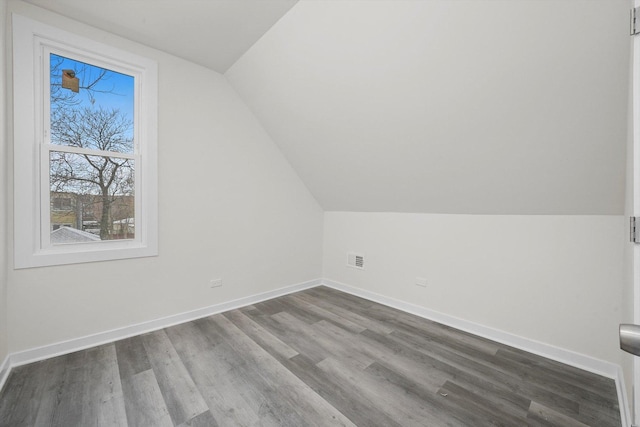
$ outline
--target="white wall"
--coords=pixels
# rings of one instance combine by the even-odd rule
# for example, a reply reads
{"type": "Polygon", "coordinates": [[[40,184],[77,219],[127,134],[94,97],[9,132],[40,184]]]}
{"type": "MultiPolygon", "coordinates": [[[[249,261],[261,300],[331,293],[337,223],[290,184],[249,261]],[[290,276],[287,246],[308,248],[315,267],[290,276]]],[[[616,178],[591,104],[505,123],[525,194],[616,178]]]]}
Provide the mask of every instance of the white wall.
{"type": "MultiPolygon", "coordinates": [[[[6,222],[7,198],[6,184],[8,161],[7,156],[6,143],[0,142],[0,364],[4,360],[8,352],[7,337],[7,315],[6,295],[7,267],[6,263],[7,259],[7,250],[6,243],[7,239],[6,222]]],[[[6,47],[7,0],[0,0],[0,20],[1,24],[0,29],[0,141],[7,141],[7,123],[6,106],[5,101],[7,88],[5,87],[6,75],[6,47]]],[[[2,372],[0,372],[0,380],[2,377],[2,372]]]]}
{"type": "Polygon", "coordinates": [[[624,286],[623,243],[626,238],[623,216],[502,216],[325,212],[323,277],[513,334],[618,364],[621,359],[617,328],[622,318],[621,309],[624,286]],[[365,254],[366,269],[362,271],[345,267],[348,250],[365,254]],[[415,277],[424,277],[429,281],[426,289],[415,286],[415,277]]]}
{"type": "MultiPolygon", "coordinates": [[[[0,351],[18,351],[198,308],[321,276],[505,331],[617,363],[621,362],[617,342],[617,324],[622,320],[624,218],[619,216],[503,216],[328,212],[323,216],[321,209],[223,76],[185,61],[81,25],[20,2],[9,1],[9,10],[157,59],[160,73],[159,133],[160,209],[160,257],[13,271],[10,249],[7,289],[8,341],[4,342],[0,324],[0,351]],[[368,269],[360,271],[344,267],[347,250],[365,253],[368,269]],[[217,290],[208,289],[208,279],[222,277],[225,285],[217,290]],[[414,285],[415,276],[427,277],[429,284],[425,290],[414,285]]],[[[11,191],[7,194],[0,184],[1,205],[8,207],[11,231],[11,191]]],[[[11,233],[7,234],[7,248],[12,248],[11,233]]],[[[10,149],[10,140],[0,150],[10,149]]]]}
{"type": "MultiPolygon", "coordinates": [[[[277,148],[222,75],[185,61],[68,20],[27,4],[10,0],[9,10],[158,60],[159,69],[159,257],[109,262],[19,270],[8,269],[8,349],[13,352],[162,317],[318,278],[321,274],[322,211],[277,148]],[[210,289],[207,282],[213,278],[223,278],[223,288],[210,289]]],[[[11,194],[2,201],[11,201],[11,194]]]]}

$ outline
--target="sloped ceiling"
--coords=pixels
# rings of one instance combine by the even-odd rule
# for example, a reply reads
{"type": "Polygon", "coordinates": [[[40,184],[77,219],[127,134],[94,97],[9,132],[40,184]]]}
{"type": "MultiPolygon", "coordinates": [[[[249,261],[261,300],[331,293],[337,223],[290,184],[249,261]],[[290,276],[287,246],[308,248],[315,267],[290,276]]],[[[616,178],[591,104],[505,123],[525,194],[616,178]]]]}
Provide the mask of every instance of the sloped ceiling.
{"type": "Polygon", "coordinates": [[[94,0],[26,0],[27,2],[101,29],[166,52],[223,73],[279,19],[295,4],[297,0],[94,0]]]}
{"type": "Polygon", "coordinates": [[[325,210],[490,214],[619,214],[623,213],[629,67],[628,0],[362,0],[302,0],[66,0],[27,0],[28,2],[222,72],[253,111],[325,210]]]}
{"type": "Polygon", "coordinates": [[[630,40],[628,33],[629,1],[530,1],[526,0],[486,1],[342,1],[300,1],[226,73],[227,78],[254,112],[325,210],[419,212],[477,214],[619,214],[623,213],[630,40]]]}

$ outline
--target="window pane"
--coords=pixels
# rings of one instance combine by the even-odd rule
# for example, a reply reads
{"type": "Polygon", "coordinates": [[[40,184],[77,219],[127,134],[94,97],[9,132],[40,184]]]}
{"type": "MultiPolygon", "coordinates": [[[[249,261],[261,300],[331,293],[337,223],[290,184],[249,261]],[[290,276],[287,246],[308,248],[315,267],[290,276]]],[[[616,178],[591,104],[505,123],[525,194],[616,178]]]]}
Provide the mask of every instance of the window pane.
{"type": "Polygon", "coordinates": [[[52,144],[126,153],[133,153],[134,129],[134,77],[51,53],[50,58],[50,123],[52,144]]]}
{"type": "Polygon", "coordinates": [[[101,240],[130,239],[135,238],[134,219],[134,160],[114,157],[84,155],[57,151],[51,151],[50,156],[50,206],[51,238],[52,244],[89,242],[101,240]]]}

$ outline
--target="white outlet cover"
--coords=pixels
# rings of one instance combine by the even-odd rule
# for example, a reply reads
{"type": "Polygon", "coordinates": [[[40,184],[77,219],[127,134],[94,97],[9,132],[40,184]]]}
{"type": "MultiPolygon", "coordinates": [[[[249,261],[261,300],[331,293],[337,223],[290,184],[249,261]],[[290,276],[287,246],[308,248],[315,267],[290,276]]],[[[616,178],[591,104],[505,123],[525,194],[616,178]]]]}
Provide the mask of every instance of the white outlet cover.
{"type": "Polygon", "coordinates": [[[416,281],[415,282],[416,286],[423,287],[427,287],[427,280],[426,278],[416,277],[416,281]]]}
{"type": "Polygon", "coordinates": [[[222,279],[214,279],[210,280],[210,287],[213,288],[222,286],[222,279]]]}

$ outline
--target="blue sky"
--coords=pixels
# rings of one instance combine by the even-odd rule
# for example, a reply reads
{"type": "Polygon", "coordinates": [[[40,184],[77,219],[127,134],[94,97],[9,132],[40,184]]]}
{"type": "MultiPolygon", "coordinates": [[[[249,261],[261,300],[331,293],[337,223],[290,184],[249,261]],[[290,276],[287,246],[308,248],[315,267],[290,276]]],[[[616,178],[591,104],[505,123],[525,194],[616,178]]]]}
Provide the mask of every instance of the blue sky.
{"type": "MultiPolygon", "coordinates": [[[[75,95],[77,99],[81,101],[79,105],[81,107],[87,106],[96,108],[100,106],[107,109],[116,108],[123,112],[132,122],[134,117],[134,77],[109,70],[106,75],[93,87],[98,91],[102,91],[107,93],[94,92],[95,103],[92,104],[86,90],[80,89],[79,93],[75,95]]],[[[60,73],[65,69],[72,69],[76,71],[76,75],[80,80],[81,87],[89,82],[104,69],[89,64],[60,56],[52,53],[50,57],[50,62],[51,66],[58,63],[61,59],[61,64],[58,68],[60,73]]],[[[61,74],[52,77],[52,83],[60,83],[62,79],[61,74]]]]}

